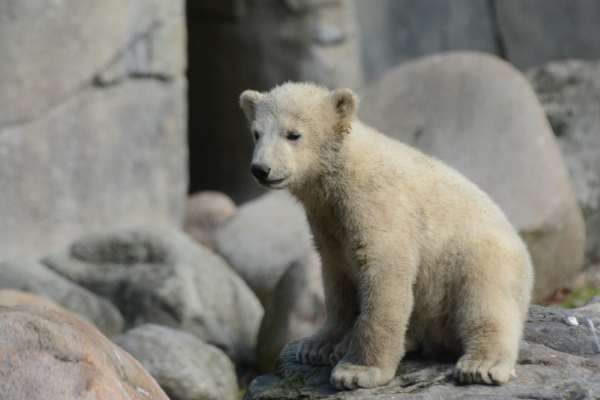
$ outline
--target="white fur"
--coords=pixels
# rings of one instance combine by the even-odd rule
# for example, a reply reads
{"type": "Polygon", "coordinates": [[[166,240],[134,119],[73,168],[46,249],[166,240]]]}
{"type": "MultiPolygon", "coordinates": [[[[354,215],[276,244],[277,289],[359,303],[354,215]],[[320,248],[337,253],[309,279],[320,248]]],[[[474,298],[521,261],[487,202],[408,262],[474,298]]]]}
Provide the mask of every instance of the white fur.
{"type": "Polygon", "coordinates": [[[304,206],[322,259],[328,318],[323,330],[302,342],[298,356],[299,361],[312,364],[335,363],[331,383],[339,388],[372,387],[385,384],[391,380],[401,359],[407,350],[422,350],[429,353],[453,352],[461,356],[456,367],[457,380],[464,383],[505,383],[514,369],[533,282],[532,266],[526,247],[502,212],[486,194],[461,174],[439,161],[383,135],[355,119],[357,97],[346,89],[331,92],[315,85],[288,83],[267,93],[245,91],[239,100],[252,128],[261,134],[255,148],[253,162],[268,163],[273,177],[286,179],[270,187],[289,189],[304,206]],[[292,130],[302,135],[298,141],[288,141],[285,133],[292,130]]]}

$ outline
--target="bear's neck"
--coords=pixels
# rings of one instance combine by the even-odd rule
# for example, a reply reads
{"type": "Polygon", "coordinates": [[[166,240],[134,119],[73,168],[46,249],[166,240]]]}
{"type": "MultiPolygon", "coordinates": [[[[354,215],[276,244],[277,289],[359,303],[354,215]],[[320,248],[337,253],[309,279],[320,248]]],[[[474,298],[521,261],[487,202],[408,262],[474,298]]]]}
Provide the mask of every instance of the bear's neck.
{"type": "Polygon", "coordinates": [[[318,173],[297,187],[290,188],[290,192],[302,203],[308,214],[313,213],[315,209],[322,211],[324,208],[339,207],[348,196],[348,190],[347,183],[350,181],[346,178],[350,173],[346,160],[345,153],[345,148],[348,144],[343,140],[336,143],[332,143],[329,147],[322,148],[319,159],[319,164],[317,168],[318,173]]]}

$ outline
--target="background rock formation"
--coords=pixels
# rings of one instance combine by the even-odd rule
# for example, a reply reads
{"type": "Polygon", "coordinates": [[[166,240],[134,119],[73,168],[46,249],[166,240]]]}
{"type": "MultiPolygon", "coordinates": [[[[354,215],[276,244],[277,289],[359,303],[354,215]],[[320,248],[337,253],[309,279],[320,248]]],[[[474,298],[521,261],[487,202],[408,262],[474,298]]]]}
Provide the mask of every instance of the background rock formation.
{"type": "Polygon", "coordinates": [[[87,230],[143,223],[149,219],[162,224],[178,226],[181,222],[187,185],[186,107],[184,70],[185,66],[185,34],[183,1],[148,0],[85,2],[70,0],[58,2],[2,0],[0,4],[0,183],[0,253],[3,259],[16,256],[36,257],[65,244],[87,230]]]}

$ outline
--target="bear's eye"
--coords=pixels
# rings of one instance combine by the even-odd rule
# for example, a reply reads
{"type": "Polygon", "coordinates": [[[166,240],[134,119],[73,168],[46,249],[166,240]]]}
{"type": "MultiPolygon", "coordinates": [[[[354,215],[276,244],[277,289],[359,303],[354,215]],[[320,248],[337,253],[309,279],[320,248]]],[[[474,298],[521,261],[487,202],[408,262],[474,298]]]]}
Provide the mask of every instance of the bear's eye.
{"type": "Polygon", "coordinates": [[[260,133],[256,130],[251,131],[253,132],[254,139],[257,141],[258,141],[260,137],[260,133]]]}
{"type": "Polygon", "coordinates": [[[286,135],[286,138],[291,141],[295,141],[299,139],[301,136],[301,134],[299,132],[295,131],[291,130],[293,131],[288,131],[286,135]]]}

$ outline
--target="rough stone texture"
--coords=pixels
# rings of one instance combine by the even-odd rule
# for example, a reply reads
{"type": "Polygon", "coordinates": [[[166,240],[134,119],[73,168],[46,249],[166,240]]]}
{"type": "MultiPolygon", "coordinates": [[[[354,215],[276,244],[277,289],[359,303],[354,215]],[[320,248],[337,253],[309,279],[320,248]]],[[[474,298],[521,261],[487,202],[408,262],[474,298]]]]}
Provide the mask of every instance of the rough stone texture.
{"type": "Polygon", "coordinates": [[[494,0],[497,11],[497,21],[504,45],[506,58],[521,68],[541,65],[552,61],[573,58],[596,59],[600,58],[600,43],[597,39],[600,19],[600,2],[593,0],[554,0],[550,1],[542,0],[494,0]]]}
{"type": "Polygon", "coordinates": [[[70,314],[40,309],[36,307],[19,306],[14,308],[0,307],[0,377],[0,397],[4,400],[92,400],[169,400],[151,376],[128,354],[113,344],[91,325],[70,314]]]}
{"type": "Polygon", "coordinates": [[[221,350],[205,343],[193,335],[167,327],[151,324],[146,324],[137,327],[112,340],[120,346],[139,361],[142,365],[157,381],[172,400],[238,400],[238,388],[234,365],[221,350]]]}
{"type": "Polygon", "coordinates": [[[275,191],[245,204],[239,208],[237,214],[226,223],[215,235],[216,249],[256,293],[263,305],[268,305],[276,284],[292,262],[304,257],[313,250],[311,235],[305,213],[301,205],[287,193],[282,191],[275,191]]]}
{"type": "Polygon", "coordinates": [[[0,263],[0,288],[7,289],[14,289],[39,295],[52,300],[66,309],[75,313],[92,323],[101,331],[109,337],[122,331],[124,324],[123,317],[117,308],[108,301],[69,281],[35,260],[14,260],[0,263]]]}
{"type": "Polygon", "coordinates": [[[337,392],[328,384],[330,368],[305,366],[295,363],[295,343],[286,347],[282,353],[280,367],[275,374],[261,376],[251,383],[246,400],[287,399],[354,399],[390,400],[407,399],[463,399],[467,398],[512,399],[590,399],[600,397],[600,343],[595,339],[587,321],[588,317],[597,330],[600,325],[600,308],[589,306],[574,310],[555,309],[532,305],[525,329],[525,337],[522,342],[518,364],[516,368],[517,377],[504,386],[489,386],[481,385],[457,386],[451,376],[454,364],[447,361],[425,360],[419,357],[412,357],[401,362],[396,378],[387,386],[375,389],[337,392]],[[568,317],[575,317],[579,325],[573,326],[566,322],[568,317]]]}
{"type": "Polygon", "coordinates": [[[257,358],[259,366],[262,371],[271,371],[274,367],[278,356],[285,344],[308,336],[316,332],[324,321],[326,316],[320,261],[317,253],[312,253],[303,259],[293,263],[287,270],[276,285],[270,305],[266,307],[265,313],[259,332],[257,343],[257,358]]]}
{"type": "Polygon", "coordinates": [[[70,0],[49,2],[39,1],[0,0],[0,152],[0,186],[11,189],[0,192],[0,251],[3,259],[19,256],[39,256],[64,245],[86,230],[143,223],[150,220],[159,223],[177,225],[181,223],[187,186],[185,120],[185,42],[183,1],[151,0],[85,2],[70,0]],[[35,25],[44,29],[31,29],[35,25]]]}
{"type": "Polygon", "coordinates": [[[112,231],[87,235],[74,242],[67,250],[43,259],[45,263],[56,272],[109,299],[121,310],[129,326],[134,326],[147,322],[169,326],[191,332],[203,340],[221,348],[236,361],[253,363],[257,334],[263,310],[258,300],[246,285],[219,256],[176,231],[154,228],[138,228],[120,231],[112,231]]]}
{"type": "Polygon", "coordinates": [[[534,92],[525,78],[509,65],[491,56],[476,53],[460,52],[427,57],[405,64],[389,72],[379,81],[368,87],[362,101],[363,108],[359,112],[367,123],[396,138],[442,160],[463,173],[490,195],[500,206],[527,242],[536,269],[535,300],[540,302],[575,275],[582,265],[585,239],[584,225],[558,145],[534,92]]]}
{"type": "Polygon", "coordinates": [[[236,213],[237,208],[234,202],[226,195],[219,192],[206,191],[202,192],[198,192],[189,197],[187,201],[184,223],[184,230],[189,235],[197,242],[211,248],[215,248],[214,239],[215,231],[219,228],[236,213]]]}
{"type": "Polygon", "coordinates": [[[220,190],[233,197],[236,202],[245,201],[263,192],[253,180],[249,170],[252,148],[252,140],[238,103],[239,93],[248,88],[264,90],[288,80],[308,80],[331,86],[349,86],[357,89],[361,85],[362,75],[352,2],[341,0],[269,0],[257,1],[235,0],[188,1],[190,73],[190,116],[191,190],[220,190]]]}
{"type": "Polygon", "coordinates": [[[366,79],[370,81],[379,78],[389,69],[400,63],[422,55],[457,49],[469,49],[494,53],[498,52],[496,40],[496,28],[490,7],[490,0],[454,0],[450,1],[428,0],[354,0],[361,36],[363,61],[366,79]]]}
{"type": "Polygon", "coordinates": [[[582,210],[586,225],[586,264],[590,264],[600,262],[600,62],[566,61],[551,63],[528,71],[528,75],[540,99],[556,135],[567,165],[578,202],[582,210]]]}

